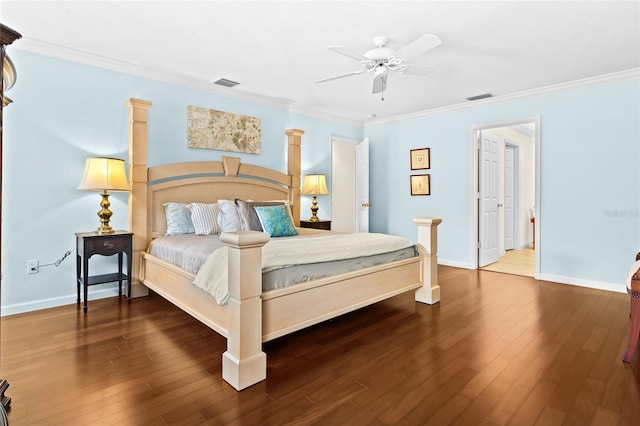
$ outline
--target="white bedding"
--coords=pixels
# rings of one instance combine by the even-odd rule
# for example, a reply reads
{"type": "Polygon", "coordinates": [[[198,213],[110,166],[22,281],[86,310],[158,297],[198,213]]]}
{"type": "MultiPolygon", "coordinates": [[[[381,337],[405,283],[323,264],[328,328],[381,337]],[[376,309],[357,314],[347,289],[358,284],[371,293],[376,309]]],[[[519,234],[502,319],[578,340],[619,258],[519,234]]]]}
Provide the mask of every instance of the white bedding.
{"type": "MultiPolygon", "coordinates": [[[[294,265],[312,264],[347,259],[351,259],[370,256],[392,252],[414,246],[415,243],[403,238],[391,235],[372,233],[356,233],[352,234],[338,234],[311,236],[300,238],[271,239],[262,249],[263,273],[294,265]]],[[[228,254],[228,247],[224,246],[215,250],[207,259],[202,266],[196,276],[194,284],[213,295],[219,304],[225,304],[228,299],[228,279],[227,268],[218,266],[227,264],[228,254]]]]}

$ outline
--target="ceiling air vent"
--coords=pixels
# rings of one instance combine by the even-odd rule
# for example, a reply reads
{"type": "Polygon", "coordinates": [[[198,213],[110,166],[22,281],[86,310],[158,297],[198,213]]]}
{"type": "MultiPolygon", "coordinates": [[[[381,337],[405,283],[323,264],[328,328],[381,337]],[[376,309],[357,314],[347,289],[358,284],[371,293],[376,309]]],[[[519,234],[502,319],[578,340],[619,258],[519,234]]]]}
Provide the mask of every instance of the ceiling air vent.
{"type": "Polygon", "coordinates": [[[473,96],[466,98],[466,99],[470,101],[474,101],[487,98],[493,97],[494,96],[490,93],[484,93],[486,94],[482,94],[474,96],[473,96]]]}
{"type": "Polygon", "coordinates": [[[233,87],[239,84],[238,82],[233,81],[223,78],[214,81],[214,84],[220,85],[226,87],[233,87]]]}

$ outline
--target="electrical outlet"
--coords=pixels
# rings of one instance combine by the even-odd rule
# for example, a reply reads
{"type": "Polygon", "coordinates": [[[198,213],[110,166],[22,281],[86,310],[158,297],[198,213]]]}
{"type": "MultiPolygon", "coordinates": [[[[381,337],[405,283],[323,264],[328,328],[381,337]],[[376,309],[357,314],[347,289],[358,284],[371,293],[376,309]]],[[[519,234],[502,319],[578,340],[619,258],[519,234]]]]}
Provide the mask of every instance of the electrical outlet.
{"type": "Polygon", "coordinates": [[[30,274],[34,274],[39,272],[39,261],[37,260],[28,260],[27,263],[27,273],[30,274]]]}

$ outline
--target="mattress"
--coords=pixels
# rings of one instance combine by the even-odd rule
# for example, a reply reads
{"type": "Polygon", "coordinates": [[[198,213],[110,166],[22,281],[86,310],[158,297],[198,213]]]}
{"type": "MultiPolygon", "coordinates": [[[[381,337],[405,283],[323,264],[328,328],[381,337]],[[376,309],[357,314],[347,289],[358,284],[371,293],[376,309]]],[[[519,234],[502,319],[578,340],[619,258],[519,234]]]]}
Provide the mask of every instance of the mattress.
{"type": "MultiPolygon", "coordinates": [[[[268,267],[263,267],[263,291],[281,288],[299,283],[329,276],[353,271],[417,256],[417,247],[406,239],[406,243],[397,244],[389,251],[384,251],[379,248],[375,254],[360,256],[355,256],[359,251],[353,250],[338,252],[325,255],[316,256],[322,261],[299,264],[294,264],[281,260],[269,260],[277,263],[268,267]]],[[[149,252],[153,255],[182,268],[196,275],[215,250],[226,246],[217,235],[198,236],[194,235],[176,235],[157,238],[150,245],[149,252]]],[[[314,233],[304,233],[295,237],[279,237],[273,246],[282,247],[288,239],[296,239],[294,243],[299,244],[303,241],[309,252],[317,251],[322,251],[322,244],[333,243],[330,239],[316,232],[314,233]]],[[[226,303],[227,292],[219,285],[215,284],[216,289],[203,282],[199,274],[194,283],[212,294],[220,304],[226,303]]],[[[357,239],[364,239],[371,234],[361,234],[353,236],[357,239]]],[[[216,268],[226,268],[226,264],[222,261],[216,268]]],[[[265,259],[265,252],[269,249],[263,249],[263,262],[265,259]]],[[[221,270],[220,275],[226,275],[226,270],[221,270]]],[[[303,256],[294,256],[300,260],[303,256]]],[[[317,258],[312,255],[309,259],[317,258]]],[[[209,279],[204,281],[213,281],[209,279]]]]}

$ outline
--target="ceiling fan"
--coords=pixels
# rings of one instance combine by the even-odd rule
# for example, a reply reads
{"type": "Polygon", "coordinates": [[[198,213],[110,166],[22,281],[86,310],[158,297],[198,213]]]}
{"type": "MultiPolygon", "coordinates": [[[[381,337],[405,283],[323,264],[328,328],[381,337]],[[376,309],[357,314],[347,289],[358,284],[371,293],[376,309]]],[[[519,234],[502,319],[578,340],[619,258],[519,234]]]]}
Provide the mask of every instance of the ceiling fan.
{"type": "Polygon", "coordinates": [[[383,92],[386,88],[388,71],[393,71],[401,74],[410,71],[415,68],[421,68],[429,71],[432,67],[408,64],[407,61],[428,51],[438,46],[442,43],[439,37],[429,34],[425,34],[396,51],[386,46],[390,38],[383,36],[378,36],[373,38],[374,48],[361,55],[350,52],[339,46],[329,46],[328,48],[333,51],[361,62],[363,66],[363,69],[326,78],[316,81],[316,83],[321,83],[354,75],[372,72],[374,77],[372,94],[383,92]]]}

